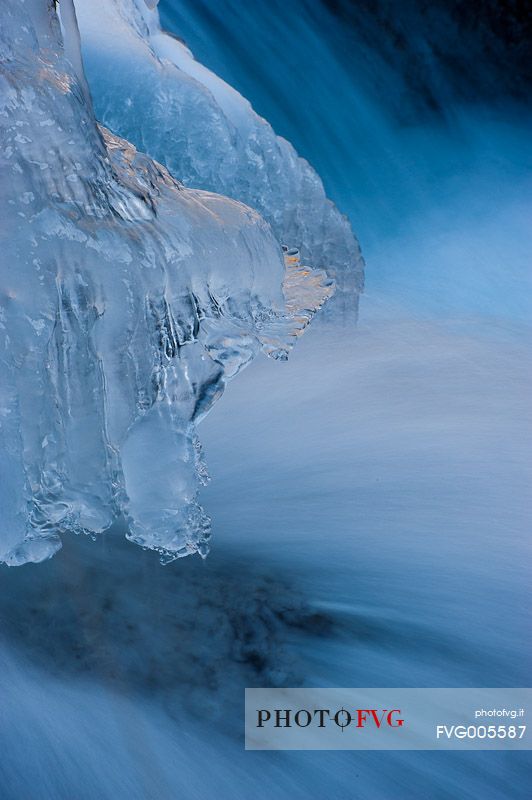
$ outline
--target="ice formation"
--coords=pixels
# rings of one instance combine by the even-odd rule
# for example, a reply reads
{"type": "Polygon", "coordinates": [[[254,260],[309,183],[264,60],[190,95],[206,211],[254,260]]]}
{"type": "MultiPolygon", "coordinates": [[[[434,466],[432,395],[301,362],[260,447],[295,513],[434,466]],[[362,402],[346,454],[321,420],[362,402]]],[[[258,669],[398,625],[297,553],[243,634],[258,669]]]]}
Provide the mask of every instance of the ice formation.
{"type": "Polygon", "coordinates": [[[275,134],[270,125],[255,113],[247,100],[195,59],[184,43],[162,31],[155,2],[140,0],[75,0],[79,20],[85,65],[98,120],[164,165],[186,185],[223,193],[254,207],[269,222],[280,241],[300,249],[304,260],[327,270],[338,286],[334,300],[329,306],[332,312],[355,316],[363,280],[363,262],[358,244],[348,221],[326,197],[321,179],[307,162],[299,157],[290,143],[275,134]]]}
{"type": "MultiPolygon", "coordinates": [[[[333,290],[326,274],[284,257],[269,225],[252,209],[216,194],[184,188],[161,166],[96,123],[83,71],[72,0],[60,0],[61,19],[52,0],[2,0],[0,97],[2,233],[0,319],[0,560],[12,566],[48,558],[61,546],[59,534],[66,530],[94,534],[104,531],[120,513],[128,519],[130,539],[167,559],[208,550],[209,522],[196,497],[206,473],[195,425],[222,392],[226,382],[260,350],[284,359],[293,340],[333,290]]],[[[207,160],[206,131],[194,126],[207,160]]]]}

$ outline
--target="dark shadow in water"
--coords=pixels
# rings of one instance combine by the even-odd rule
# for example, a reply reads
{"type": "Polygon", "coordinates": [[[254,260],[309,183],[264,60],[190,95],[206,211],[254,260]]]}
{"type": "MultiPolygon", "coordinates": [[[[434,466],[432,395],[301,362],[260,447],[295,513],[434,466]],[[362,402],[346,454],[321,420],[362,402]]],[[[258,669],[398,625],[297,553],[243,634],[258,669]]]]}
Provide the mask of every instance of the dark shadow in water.
{"type": "Polygon", "coordinates": [[[329,652],[343,653],[348,662],[356,662],[360,648],[402,657],[414,650],[421,661],[472,659],[466,644],[433,633],[428,624],[363,614],[353,608],[321,602],[311,576],[301,576],[288,569],[234,552],[234,547],[216,547],[205,562],[194,556],[163,567],[154,553],[143,551],[127,542],[119,525],[93,543],[86,537],[64,536],[64,548],[53,559],[38,565],[2,569],[3,590],[0,600],[1,637],[30,663],[53,675],[95,680],[117,691],[161,697],[169,713],[188,707],[210,714],[241,700],[244,686],[286,686],[311,684],[317,673],[325,684],[334,685],[339,673],[333,664],[316,673],[316,663],[329,652]]]}
{"type": "Polygon", "coordinates": [[[296,590],[290,588],[289,575],[277,575],[266,566],[218,549],[204,562],[194,556],[163,567],[154,553],[143,551],[127,542],[119,525],[94,543],[87,538],[65,535],[63,549],[52,559],[38,565],[2,569],[3,590],[0,601],[1,636],[33,664],[53,675],[69,674],[109,683],[117,690],[169,695],[178,703],[204,704],[209,691],[220,699],[220,694],[254,685],[291,685],[303,681],[301,666],[284,645],[289,628],[312,637],[331,634],[333,623],[328,614],[315,611],[296,590]]]}

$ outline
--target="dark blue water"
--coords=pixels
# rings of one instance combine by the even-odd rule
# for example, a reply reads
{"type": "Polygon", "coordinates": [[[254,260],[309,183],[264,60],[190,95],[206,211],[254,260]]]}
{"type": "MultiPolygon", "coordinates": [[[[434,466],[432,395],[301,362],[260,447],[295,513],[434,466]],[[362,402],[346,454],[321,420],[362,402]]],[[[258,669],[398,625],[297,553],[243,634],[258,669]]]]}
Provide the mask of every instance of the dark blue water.
{"type": "Polygon", "coordinates": [[[332,199],[349,215],[366,257],[368,296],[408,306],[411,314],[451,314],[469,312],[529,318],[530,276],[528,253],[532,244],[529,224],[530,170],[530,81],[523,52],[530,23],[518,4],[511,14],[486,0],[474,7],[458,1],[427,4],[410,0],[399,5],[382,0],[376,3],[322,2],[318,0],[257,0],[246,5],[232,0],[161,0],[162,25],[183,38],[197,57],[249,98],[256,109],[317,168],[332,199]]]}

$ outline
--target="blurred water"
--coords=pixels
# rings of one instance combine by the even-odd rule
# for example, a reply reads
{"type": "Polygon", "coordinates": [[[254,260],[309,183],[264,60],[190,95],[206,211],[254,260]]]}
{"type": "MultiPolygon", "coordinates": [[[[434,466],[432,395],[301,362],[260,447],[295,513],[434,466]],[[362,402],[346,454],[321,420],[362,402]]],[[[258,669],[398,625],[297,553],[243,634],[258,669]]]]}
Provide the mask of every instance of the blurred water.
{"type": "Polygon", "coordinates": [[[203,423],[202,434],[213,479],[203,498],[215,521],[216,539],[208,561],[185,559],[162,569],[156,558],[124,542],[120,529],[93,542],[71,538],[54,560],[4,573],[0,613],[4,634],[0,780],[3,798],[211,798],[224,786],[222,797],[455,798],[527,798],[530,753],[248,753],[243,750],[243,688],[250,685],[515,686],[527,684],[532,661],[525,645],[530,611],[528,519],[530,504],[530,373],[521,328],[403,321],[363,326],[357,332],[310,330],[287,364],[258,361],[229,386],[226,397],[203,423]]]}
{"type": "Polygon", "coordinates": [[[358,51],[321,3],[217,3],[164,0],[163,21],[186,38],[199,57],[242,90],[321,172],[330,194],[351,217],[365,250],[369,278],[359,329],[315,326],[301,339],[287,365],[260,359],[234,381],[200,430],[213,480],[202,499],[214,522],[213,552],[206,561],[185,559],[163,568],[153,556],[123,542],[121,526],[96,542],[72,538],[52,562],[2,572],[2,646],[0,795],[3,800],[51,800],[257,798],[333,798],[516,800],[528,797],[529,753],[246,753],[243,749],[243,687],[252,685],[527,686],[532,658],[527,647],[530,612],[528,521],[531,509],[529,268],[530,237],[525,113],[514,103],[467,103],[437,71],[429,83],[435,103],[427,103],[427,88],[417,94],[379,45],[371,51],[371,24],[358,51]]]}
{"type": "MultiPolygon", "coordinates": [[[[185,39],[197,58],[239,89],[272,124],[277,133],[287,137],[317,169],[330,196],[350,218],[366,258],[368,295],[405,307],[415,315],[477,312],[530,319],[532,228],[529,223],[532,191],[530,145],[532,122],[529,101],[511,96],[511,88],[521,85],[515,62],[527,39],[527,12],[504,13],[497,4],[484,0],[474,6],[455,0],[428,4],[410,0],[403,3],[308,0],[259,0],[245,5],[233,0],[160,0],[161,17],[164,27],[185,39]],[[512,19],[518,28],[517,42],[506,29],[512,19]]],[[[531,97],[527,83],[522,92],[531,97]]]]}

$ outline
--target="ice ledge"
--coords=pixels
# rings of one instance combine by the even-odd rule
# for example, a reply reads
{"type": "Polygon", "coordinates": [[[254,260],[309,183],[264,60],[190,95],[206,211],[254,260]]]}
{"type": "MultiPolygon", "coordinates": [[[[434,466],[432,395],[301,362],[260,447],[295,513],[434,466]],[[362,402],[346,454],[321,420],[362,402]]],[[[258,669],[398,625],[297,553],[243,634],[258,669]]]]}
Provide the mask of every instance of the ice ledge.
{"type": "Polygon", "coordinates": [[[269,225],[252,208],[210,192],[185,189],[166,169],[96,123],[90,102],[63,45],[63,35],[52,5],[43,19],[41,4],[29,2],[5,6],[0,44],[0,123],[2,138],[0,197],[5,212],[1,254],[0,337],[0,525],[0,560],[10,565],[41,561],[57,552],[63,532],[99,535],[118,517],[126,517],[131,541],[158,552],[164,561],[194,553],[207,554],[211,523],[198,501],[198,490],[208,477],[195,427],[223,392],[226,383],[261,350],[283,359],[299,334],[334,289],[325,274],[285,259],[269,225]]]}

